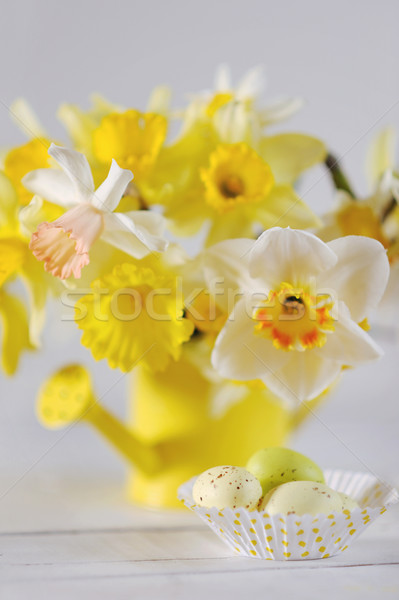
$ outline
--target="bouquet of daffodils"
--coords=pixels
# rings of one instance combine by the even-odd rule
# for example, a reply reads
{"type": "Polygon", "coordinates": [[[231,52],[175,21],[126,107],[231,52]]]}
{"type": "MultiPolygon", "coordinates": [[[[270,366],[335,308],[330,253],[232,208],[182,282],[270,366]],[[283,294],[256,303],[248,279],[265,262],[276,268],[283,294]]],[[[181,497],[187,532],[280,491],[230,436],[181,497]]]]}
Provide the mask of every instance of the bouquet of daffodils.
{"type": "Polygon", "coordinates": [[[97,360],[105,359],[111,368],[129,372],[139,366],[156,379],[172,367],[177,386],[189,364],[199,371],[213,392],[206,410],[217,416],[241,401],[249,389],[266,389],[288,407],[314,399],[335,382],[343,369],[375,359],[382,353],[367,331],[367,315],[380,302],[389,279],[392,294],[398,272],[394,263],[399,247],[399,183],[392,166],[392,133],[383,131],[372,148],[369,171],[373,187],[370,198],[357,199],[348,181],[322,141],[302,133],[269,133],[269,127],[291,116],[302,105],[298,99],[282,99],[264,108],[260,103],[262,72],[255,68],[234,88],[227,68],[219,69],[214,90],[192,95],[187,106],[179,111],[170,107],[170,90],[162,86],[154,89],[145,112],[112,104],[96,95],[88,112],[68,103],[61,106],[58,113],[71,141],[63,145],[51,140],[25,101],[16,101],[11,112],[32,136],[25,144],[4,152],[0,176],[0,313],[2,321],[2,367],[8,375],[15,371],[22,352],[39,346],[47,299],[55,296],[65,304],[74,303],[74,320],[82,333],[81,342],[97,360]],[[322,219],[309,208],[296,187],[303,171],[324,163],[338,191],[335,209],[322,219]],[[14,279],[21,278],[29,292],[29,307],[13,292],[14,279]],[[196,255],[186,253],[183,238],[195,236],[196,255]]]}

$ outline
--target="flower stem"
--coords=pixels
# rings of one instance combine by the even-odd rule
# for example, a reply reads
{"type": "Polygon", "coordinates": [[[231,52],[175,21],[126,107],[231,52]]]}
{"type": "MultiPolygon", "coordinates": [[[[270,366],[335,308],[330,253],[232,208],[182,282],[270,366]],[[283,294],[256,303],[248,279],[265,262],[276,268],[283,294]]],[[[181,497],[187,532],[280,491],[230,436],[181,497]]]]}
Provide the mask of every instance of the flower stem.
{"type": "Polygon", "coordinates": [[[346,176],[342,170],[339,165],[340,160],[336,158],[331,154],[329,153],[325,160],[325,164],[327,167],[331,176],[333,182],[337,190],[342,190],[348,193],[352,198],[356,198],[351,186],[346,176]]]}
{"type": "Polygon", "coordinates": [[[386,220],[392,213],[396,207],[397,206],[397,202],[395,198],[393,197],[392,197],[387,204],[384,209],[381,216],[381,221],[383,224],[386,220]]]}

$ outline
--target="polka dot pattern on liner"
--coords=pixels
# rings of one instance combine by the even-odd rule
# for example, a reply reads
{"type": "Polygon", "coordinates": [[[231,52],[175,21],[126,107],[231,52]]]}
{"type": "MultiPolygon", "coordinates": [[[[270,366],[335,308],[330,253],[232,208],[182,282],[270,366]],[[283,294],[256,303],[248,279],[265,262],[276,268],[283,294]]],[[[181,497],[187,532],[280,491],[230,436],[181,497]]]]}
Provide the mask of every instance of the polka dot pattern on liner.
{"type": "Polygon", "coordinates": [[[194,503],[192,492],[196,477],[179,487],[178,497],[187,507],[195,512],[237,555],[269,560],[302,560],[320,558],[327,558],[345,551],[348,547],[366,528],[372,522],[388,508],[399,500],[399,496],[397,491],[370,474],[337,470],[327,470],[324,474],[327,485],[338,492],[342,492],[358,502],[359,507],[352,510],[346,509],[328,514],[309,515],[281,514],[270,515],[264,511],[251,511],[244,508],[233,509],[229,508],[220,509],[215,507],[209,508],[199,506],[194,503]]]}

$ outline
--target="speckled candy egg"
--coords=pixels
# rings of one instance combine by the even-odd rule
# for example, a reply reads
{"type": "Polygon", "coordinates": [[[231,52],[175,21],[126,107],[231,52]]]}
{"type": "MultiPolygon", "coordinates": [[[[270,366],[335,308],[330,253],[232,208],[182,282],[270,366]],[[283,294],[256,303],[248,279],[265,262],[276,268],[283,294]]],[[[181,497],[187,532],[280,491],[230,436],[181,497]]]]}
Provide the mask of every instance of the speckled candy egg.
{"type": "Polygon", "coordinates": [[[193,488],[193,498],[195,503],[200,506],[209,507],[216,507],[219,509],[244,507],[250,510],[256,509],[262,494],[262,488],[257,478],[242,467],[228,466],[219,466],[208,469],[198,476],[193,488]]]}
{"type": "Polygon", "coordinates": [[[280,447],[272,447],[262,449],[253,454],[246,465],[247,470],[251,472],[260,482],[263,490],[263,494],[267,494],[270,490],[279,485],[285,483],[292,481],[312,481],[320,483],[324,483],[324,476],[322,470],[311,459],[304,455],[291,449],[280,447]]]}
{"type": "Polygon", "coordinates": [[[282,514],[295,514],[299,515],[310,514],[315,516],[320,513],[323,514],[329,514],[332,512],[341,512],[343,501],[340,494],[330,488],[326,485],[308,481],[298,481],[287,483],[280,485],[269,492],[264,498],[259,509],[266,511],[269,515],[282,514]]]}
{"type": "Polygon", "coordinates": [[[352,498],[344,493],[340,492],[339,493],[342,502],[342,506],[341,511],[347,510],[351,511],[355,509],[355,508],[359,508],[359,504],[352,498]]]}

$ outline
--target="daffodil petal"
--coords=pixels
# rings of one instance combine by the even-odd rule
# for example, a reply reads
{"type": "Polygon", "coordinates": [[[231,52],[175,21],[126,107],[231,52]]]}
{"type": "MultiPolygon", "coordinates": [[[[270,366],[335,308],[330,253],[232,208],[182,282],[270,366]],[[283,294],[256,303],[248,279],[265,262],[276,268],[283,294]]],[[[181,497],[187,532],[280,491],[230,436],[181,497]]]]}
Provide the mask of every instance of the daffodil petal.
{"type": "Polygon", "coordinates": [[[119,167],[115,160],[113,160],[107,177],[95,192],[92,202],[94,206],[104,211],[108,211],[112,212],[118,205],[122,196],[125,191],[128,184],[133,179],[133,175],[131,171],[119,167]]]}
{"type": "Polygon", "coordinates": [[[239,291],[245,293],[254,291],[257,286],[257,280],[250,277],[248,270],[248,259],[250,251],[254,244],[253,240],[243,238],[243,239],[226,240],[212,246],[204,251],[201,258],[203,271],[207,289],[216,296],[217,304],[227,312],[231,312],[232,306],[229,306],[229,301],[238,299],[241,296],[233,297],[228,297],[233,293],[239,291]]]}
{"type": "Polygon", "coordinates": [[[135,226],[143,227],[152,235],[161,237],[165,231],[166,223],[164,217],[160,214],[153,211],[147,210],[139,210],[135,211],[130,211],[123,214],[129,219],[134,222],[135,226]]]}
{"type": "Polygon", "coordinates": [[[19,219],[21,226],[22,230],[26,235],[30,237],[35,230],[37,229],[38,225],[44,221],[43,200],[39,195],[35,195],[29,204],[21,209],[19,213],[19,219]]]}
{"type": "Polygon", "coordinates": [[[132,211],[126,214],[116,213],[117,217],[123,219],[127,227],[130,227],[131,232],[151,251],[159,252],[163,252],[167,249],[169,242],[163,237],[164,225],[164,220],[162,216],[154,212],[148,211],[132,211]]]}
{"type": "Polygon", "coordinates": [[[317,287],[321,289],[325,287],[334,291],[339,299],[345,302],[350,311],[352,319],[356,322],[362,321],[368,314],[370,310],[376,307],[383,294],[389,278],[389,264],[384,247],[376,240],[367,237],[357,236],[347,236],[331,241],[327,245],[339,259],[334,266],[317,277],[317,287]]]}
{"type": "Polygon", "coordinates": [[[93,178],[89,163],[84,155],[74,150],[58,146],[52,143],[49,149],[49,153],[58,163],[71,181],[78,195],[79,201],[86,202],[91,199],[94,189],[94,185],[93,178]]]}
{"type": "Polygon", "coordinates": [[[396,134],[393,128],[388,127],[381,131],[377,135],[373,140],[370,146],[367,159],[367,172],[369,179],[370,187],[374,188],[380,179],[387,170],[394,168],[396,141],[396,134]]]}
{"type": "Polygon", "coordinates": [[[26,260],[29,254],[27,246],[22,240],[17,237],[13,238],[0,238],[0,288],[9,277],[14,275],[19,270],[26,260]]]}
{"type": "Polygon", "coordinates": [[[30,138],[47,138],[48,135],[31,106],[24,98],[18,98],[10,105],[10,114],[15,123],[22,131],[26,136],[27,132],[30,138]]]}
{"type": "Polygon", "coordinates": [[[258,65],[250,69],[244,76],[237,85],[236,96],[238,100],[252,99],[257,97],[260,93],[264,87],[265,83],[264,73],[264,69],[262,65],[258,65]]]}
{"type": "Polygon", "coordinates": [[[81,110],[79,106],[67,103],[62,103],[58,109],[57,116],[66,129],[75,147],[79,149],[87,149],[91,147],[92,142],[91,135],[97,124],[96,120],[90,115],[81,110]]]}
{"type": "Polygon", "coordinates": [[[74,187],[71,182],[70,178],[61,170],[44,168],[32,171],[25,176],[22,180],[23,185],[31,192],[53,203],[66,208],[72,207],[77,203],[76,192],[74,187]]]}
{"type": "Polygon", "coordinates": [[[206,246],[211,246],[225,239],[235,239],[248,237],[252,237],[253,233],[253,223],[251,218],[239,211],[233,211],[229,214],[226,214],[213,221],[206,240],[206,246]]]}
{"type": "Polygon", "coordinates": [[[218,65],[216,69],[215,76],[214,87],[217,92],[223,92],[230,91],[232,87],[231,74],[230,68],[227,64],[223,63],[218,65]]]}
{"type": "Polygon", "coordinates": [[[104,213],[104,220],[105,228],[101,237],[106,242],[136,258],[142,258],[152,251],[161,252],[165,250],[167,246],[167,241],[157,235],[150,232],[146,227],[139,223],[136,225],[132,219],[121,213],[104,213]]]}
{"type": "Polygon", "coordinates": [[[274,371],[264,371],[262,380],[268,388],[278,396],[294,406],[303,401],[314,399],[329,387],[337,378],[341,372],[342,366],[340,362],[326,359],[313,350],[303,352],[293,352],[289,353],[289,358],[281,369],[274,371]]]}
{"type": "Polygon", "coordinates": [[[217,339],[212,354],[212,366],[223,376],[229,379],[248,380],[262,378],[266,370],[272,373],[277,369],[281,369],[289,358],[289,354],[275,348],[270,340],[254,333],[255,323],[252,318],[245,299],[242,299],[237,303],[217,339]]]}
{"type": "Polygon", "coordinates": [[[0,171],[0,225],[12,225],[16,220],[16,216],[18,205],[18,196],[14,186],[9,178],[5,174],[0,171]]]}
{"type": "Polygon", "coordinates": [[[308,282],[310,278],[334,266],[337,261],[337,256],[325,243],[312,234],[302,231],[289,229],[273,228],[264,232],[256,241],[250,253],[249,260],[250,276],[255,277],[262,277],[268,283],[268,287],[272,288],[284,281],[289,282],[294,285],[302,285],[308,282]]]}
{"type": "Polygon", "coordinates": [[[32,348],[29,339],[29,332],[27,312],[22,302],[18,299],[5,293],[3,289],[0,292],[0,319],[2,323],[2,348],[1,363],[4,370],[7,375],[11,375],[16,371],[21,353],[25,350],[32,348]]]}
{"type": "Polygon", "coordinates": [[[257,208],[256,217],[266,229],[277,226],[281,227],[285,227],[289,226],[301,229],[320,227],[323,223],[316,215],[296,193],[290,185],[275,185],[267,197],[262,207],[257,208]]]}
{"type": "Polygon", "coordinates": [[[322,357],[337,361],[344,365],[353,366],[376,359],[383,355],[383,351],[365,331],[351,319],[349,311],[343,302],[340,302],[338,306],[338,319],[334,325],[334,332],[328,335],[325,345],[315,350],[322,357]]]}
{"type": "Polygon", "coordinates": [[[316,164],[324,160],[326,153],[326,149],[323,143],[319,140],[313,137],[301,134],[292,134],[288,133],[269,137],[264,137],[260,143],[259,153],[270,166],[277,183],[293,183],[303,171],[316,164]]]}
{"type": "Polygon", "coordinates": [[[252,129],[253,124],[250,113],[248,113],[247,107],[242,103],[237,103],[229,102],[220,108],[214,116],[214,126],[222,142],[229,143],[238,143],[243,142],[250,143],[252,138],[252,129]]]}
{"type": "Polygon", "coordinates": [[[167,116],[170,109],[171,95],[171,89],[167,86],[162,85],[155,87],[150,96],[147,106],[147,112],[157,113],[162,115],[167,116]]]}
{"type": "Polygon", "coordinates": [[[41,335],[45,322],[46,311],[45,311],[48,289],[49,285],[46,285],[46,274],[41,263],[36,260],[32,254],[28,254],[27,258],[21,273],[22,278],[28,291],[30,303],[29,336],[31,344],[36,347],[40,347],[41,343],[41,335]]]}
{"type": "Polygon", "coordinates": [[[266,126],[272,123],[276,123],[287,119],[300,110],[304,103],[302,98],[296,97],[291,98],[279,98],[272,104],[260,110],[261,120],[263,126],[266,126]]]}

